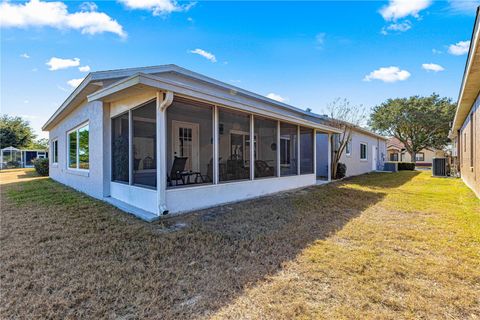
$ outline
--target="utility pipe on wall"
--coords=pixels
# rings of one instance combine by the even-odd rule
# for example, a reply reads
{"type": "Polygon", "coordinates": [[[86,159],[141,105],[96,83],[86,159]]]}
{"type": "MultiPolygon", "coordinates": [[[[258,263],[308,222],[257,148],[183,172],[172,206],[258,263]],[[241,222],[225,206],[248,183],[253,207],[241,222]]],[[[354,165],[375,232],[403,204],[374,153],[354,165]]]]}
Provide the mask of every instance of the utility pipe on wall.
{"type": "Polygon", "coordinates": [[[163,215],[168,214],[166,202],[167,174],[166,171],[166,127],[167,129],[166,120],[166,109],[172,104],[174,95],[172,91],[166,91],[163,97],[163,92],[158,91],[156,95],[157,113],[157,132],[156,130],[157,140],[157,193],[158,215],[163,215]]]}

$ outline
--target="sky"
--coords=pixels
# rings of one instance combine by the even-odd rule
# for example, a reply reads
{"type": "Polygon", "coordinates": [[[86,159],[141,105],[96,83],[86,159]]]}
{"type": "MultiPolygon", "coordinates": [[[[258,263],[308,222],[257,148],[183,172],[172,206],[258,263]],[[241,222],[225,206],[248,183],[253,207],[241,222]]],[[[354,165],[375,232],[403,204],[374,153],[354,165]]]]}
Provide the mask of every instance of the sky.
{"type": "Polygon", "coordinates": [[[389,98],[406,97],[413,95],[429,95],[434,92],[456,101],[465,66],[476,10],[480,0],[464,1],[395,0],[385,1],[309,1],[305,2],[269,1],[213,1],[177,2],[170,0],[127,0],[90,2],[33,0],[21,2],[0,0],[0,42],[1,48],[0,93],[1,113],[21,116],[28,120],[40,138],[48,135],[40,130],[42,126],[87,74],[92,71],[166,64],[174,64],[297,107],[322,114],[327,112],[329,104],[337,98],[347,98],[351,103],[362,105],[367,111],[389,98]]]}

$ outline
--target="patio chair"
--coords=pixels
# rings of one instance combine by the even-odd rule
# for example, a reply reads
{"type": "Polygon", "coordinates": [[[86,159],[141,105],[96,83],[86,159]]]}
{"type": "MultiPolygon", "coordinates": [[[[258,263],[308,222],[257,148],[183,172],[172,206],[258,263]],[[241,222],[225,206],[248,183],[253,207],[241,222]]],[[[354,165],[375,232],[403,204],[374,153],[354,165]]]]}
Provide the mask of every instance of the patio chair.
{"type": "Polygon", "coordinates": [[[175,181],[175,185],[178,185],[178,181],[181,181],[183,185],[184,183],[185,185],[184,177],[182,174],[185,170],[185,168],[188,157],[175,157],[172,166],[170,174],[167,178],[168,181],[167,181],[170,186],[172,186],[174,181],[175,181]]]}
{"type": "Polygon", "coordinates": [[[270,166],[263,160],[256,160],[255,163],[255,177],[265,177],[274,176],[275,174],[275,168],[271,166],[270,166]]]}

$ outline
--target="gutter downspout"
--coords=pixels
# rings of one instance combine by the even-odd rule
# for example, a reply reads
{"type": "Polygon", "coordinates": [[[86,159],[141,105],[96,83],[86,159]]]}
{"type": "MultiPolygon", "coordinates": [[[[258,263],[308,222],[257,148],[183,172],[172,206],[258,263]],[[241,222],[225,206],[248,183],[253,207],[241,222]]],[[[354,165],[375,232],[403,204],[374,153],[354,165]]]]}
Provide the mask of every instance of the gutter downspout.
{"type": "Polygon", "coordinates": [[[158,216],[168,214],[166,202],[167,175],[166,170],[166,131],[167,127],[166,122],[166,117],[165,110],[172,104],[174,95],[172,91],[167,91],[163,97],[163,92],[157,91],[156,95],[157,117],[157,150],[158,155],[157,162],[157,198],[158,216]]]}

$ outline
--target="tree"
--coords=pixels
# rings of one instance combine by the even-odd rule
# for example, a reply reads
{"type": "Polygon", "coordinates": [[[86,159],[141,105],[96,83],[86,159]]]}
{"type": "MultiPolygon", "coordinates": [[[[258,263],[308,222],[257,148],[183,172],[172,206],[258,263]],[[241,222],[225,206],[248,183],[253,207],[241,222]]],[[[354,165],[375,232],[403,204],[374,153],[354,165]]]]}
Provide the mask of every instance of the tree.
{"type": "Polygon", "coordinates": [[[413,162],[416,162],[415,155],[425,148],[430,148],[443,149],[449,142],[448,135],[450,124],[454,117],[456,105],[452,103],[451,99],[440,96],[434,93],[429,97],[414,96],[407,98],[388,99],[387,101],[375,107],[371,116],[370,124],[373,129],[381,132],[382,134],[395,137],[403,143],[413,162]]]}
{"type": "Polygon", "coordinates": [[[16,116],[9,116],[5,114],[0,117],[0,148],[12,146],[16,148],[22,148],[30,146],[36,137],[28,121],[24,120],[20,117],[16,116]]]}
{"type": "Polygon", "coordinates": [[[352,132],[355,127],[358,127],[366,120],[365,111],[362,105],[353,105],[346,99],[338,98],[328,105],[328,112],[329,116],[328,123],[331,126],[341,129],[342,133],[334,135],[334,140],[331,165],[331,170],[333,179],[337,176],[337,172],[338,164],[343,153],[352,136],[352,132]]]}
{"type": "Polygon", "coordinates": [[[46,138],[41,138],[33,141],[28,147],[28,148],[36,150],[44,150],[48,149],[49,140],[46,138]]]}

